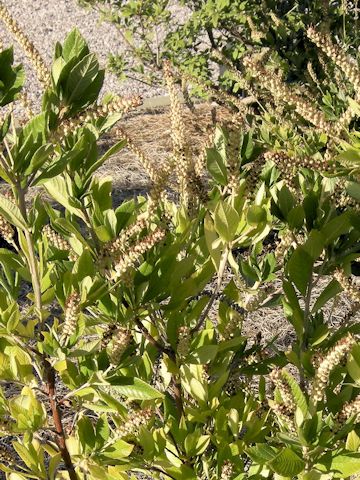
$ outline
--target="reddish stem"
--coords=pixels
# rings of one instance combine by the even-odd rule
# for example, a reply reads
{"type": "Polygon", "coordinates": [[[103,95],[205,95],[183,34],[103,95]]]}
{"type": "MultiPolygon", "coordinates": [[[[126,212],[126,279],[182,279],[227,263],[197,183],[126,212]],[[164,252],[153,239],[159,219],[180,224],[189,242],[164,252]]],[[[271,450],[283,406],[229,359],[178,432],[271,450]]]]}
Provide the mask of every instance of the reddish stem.
{"type": "Polygon", "coordinates": [[[68,450],[66,444],[65,438],[65,434],[62,422],[61,413],[56,399],[55,376],[55,372],[53,368],[46,362],[46,366],[47,376],[46,374],[47,382],[47,391],[57,436],[57,444],[61,454],[62,459],[69,474],[70,480],[79,480],[77,475],[68,450]]]}

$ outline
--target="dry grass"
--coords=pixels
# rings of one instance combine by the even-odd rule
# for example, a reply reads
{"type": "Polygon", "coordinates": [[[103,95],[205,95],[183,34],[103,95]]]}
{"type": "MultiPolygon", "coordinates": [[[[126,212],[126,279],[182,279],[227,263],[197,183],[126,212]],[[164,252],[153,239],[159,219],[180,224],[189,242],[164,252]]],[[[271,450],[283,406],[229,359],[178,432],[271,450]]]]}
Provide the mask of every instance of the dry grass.
{"type": "MultiPolygon", "coordinates": [[[[120,125],[143,152],[152,160],[155,165],[160,165],[170,157],[172,149],[170,126],[170,116],[169,108],[154,109],[129,115],[120,125]]],[[[110,159],[98,170],[97,175],[113,177],[114,196],[115,205],[119,203],[124,199],[146,192],[149,186],[149,178],[136,156],[126,148],[110,159]]],[[[209,133],[214,127],[214,121],[230,119],[231,113],[223,107],[208,103],[195,105],[195,111],[191,112],[188,108],[184,106],[184,119],[187,129],[189,145],[195,155],[200,152],[209,133]]],[[[111,131],[102,141],[101,146],[104,150],[110,147],[119,138],[115,138],[111,131]]]]}

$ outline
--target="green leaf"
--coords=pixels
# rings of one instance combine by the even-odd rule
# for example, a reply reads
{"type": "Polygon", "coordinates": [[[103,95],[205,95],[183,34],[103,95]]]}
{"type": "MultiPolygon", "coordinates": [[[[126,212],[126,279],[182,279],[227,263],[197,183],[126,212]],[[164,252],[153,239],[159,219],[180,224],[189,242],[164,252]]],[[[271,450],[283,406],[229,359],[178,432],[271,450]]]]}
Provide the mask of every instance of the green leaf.
{"type": "Polygon", "coordinates": [[[52,77],[55,85],[56,87],[60,79],[62,71],[66,64],[66,62],[62,57],[58,57],[53,63],[52,68],[52,77]]]}
{"type": "Polygon", "coordinates": [[[276,452],[274,448],[269,445],[263,444],[259,444],[253,447],[249,447],[246,451],[247,455],[255,462],[261,465],[266,464],[270,461],[276,456],[276,452]]]}
{"type": "Polygon", "coordinates": [[[13,225],[18,228],[22,230],[26,230],[27,226],[25,220],[22,215],[18,207],[11,201],[6,198],[2,195],[0,195],[0,214],[13,225]]]}
{"type": "Polygon", "coordinates": [[[227,171],[225,163],[220,153],[216,149],[212,148],[207,148],[207,167],[209,172],[213,179],[221,185],[227,185],[228,181],[227,176],[227,171]]]}
{"type": "Polygon", "coordinates": [[[39,147],[39,149],[33,155],[29,164],[25,170],[23,175],[29,175],[41,168],[45,162],[49,159],[54,149],[53,145],[51,144],[46,144],[39,147]]]}
{"type": "Polygon", "coordinates": [[[303,295],[305,295],[307,290],[308,285],[312,274],[313,266],[313,259],[302,247],[298,247],[293,253],[290,258],[287,266],[290,279],[293,282],[303,295]]]}
{"type": "Polygon", "coordinates": [[[65,89],[67,96],[67,102],[69,105],[73,104],[80,104],[82,108],[91,103],[94,99],[90,99],[85,96],[86,91],[96,79],[99,73],[99,64],[95,54],[88,54],[71,70],[68,76],[65,89]]]}
{"type": "Polygon", "coordinates": [[[329,300],[333,298],[342,291],[342,289],[338,282],[334,279],[332,279],[327,286],[326,286],[317,299],[312,309],[312,313],[314,313],[320,310],[329,300]]]}
{"type": "Polygon", "coordinates": [[[200,381],[195,378],[191,378],[190,383],[190,388],[192,396],[199,402],[202,403],[206,403],[207,401],[208,395],[207,391],[204,386],[200,383],[200,381]]]}
{"type": "Polygon", "coordinates": [[[351,225],[350,218],[348,212],[344,212],[344,213],[340,215],[333,219],[329,222],[321,229],[321,233],[322,233],[325,240],[325,245],[329,245],[341,235],[349,232],[351,225]]]}
{"type": "Polygon", "coordinates": [[[126,140],[120,140],[107,150],[103,156],[93,164],[87,172],[88,177],[89,176],[97,170],[104,162],[124,148],[126,144],[126,140]]]}
{"type": "Polygon", "coordinates": [[[96,424],[96,442],[99,447],[103,445],[104,443],[108,441],[110,433],[110,431],[109,424],[107,420],[107,416],[104,414],[102,415],[101,415],[96,424]]]}
{"type": "Polygon", "coordinates": [[[352,378],[356,383],[360,384],[360,346],[359,344],[355,344],[352,349],[351,352],[348,357],[347,364],[347,369],[349,373],[352,378]]]}
{"type": "Polygon", "coordinates": [[[287,219],[290,212],[294,208],[296,203],[294,198],[292,194],[289,189],[285,186],[283,186],[278,194],[278,197],[279,207],[283,216],[287,219]]]}
{"type": "Polygon", "coordinates": [[[75,57],[79,57],[88,54],[89,51],[86,42],[77,28],[74,28],[67,36],[63,44],[62,51],[62,56],[66,62],[75,57]]]}
{"type": "Polygon", "coordinates": [[[266,222],[267,216],[265,209],[260,206],[256,205],[253,205],[248,208],[246,216],[247,223],[251,225],[257,226],[262,223],[266,222]]]}
{"type": "Polygon", "coordinates": [[[218,345],[205,345],[200,347],[195,350],[187,357],[186,361],[187,363],[198,364],[205,364],[210,362],[215,359],[219,349],[218,345]]]}
{"type": "Polygon", "coordinates": [[[117,441],[113,443],[105,449],[101,451],[101,453],[104,457],[117,460],[123,458],[127,458],[131,453],[134,447],[134,445],[126,442],[122,440],[117,440],[117,441]]]}
{"type": "Polygon", "coordinates": [[[0,74],[0,106],[2,107],[8,104],[16,99],[17,95],[21,90],[24,83],[25,77],[24,71],[22,66],[13,67],[13,48],[9,48],[0,52],[0,63],[1,67],[0,74]]]}
{"type": "MultiPolygon", "coordinates": [[[[62,176],[58,176],[47,181],[44,186],[48,193],[58,202],[66,208],[69,212],[74,214],[80,218],[85,221],[84,215],[79,209],[72,206],[71,203],[71,197],[70,193],[72,188],[70,179],[67,176],[66,179],[62,176]]],[[[1,209],[1,203],[0,206],[1,209]]]]}
{"type": "Polygon", "coordinates": [[[94,429],[91,421],[88,417],[84,416],[78,420],[77,425],[77,429],[79,438],[82,448],[84,452],[90,452],[94,449],[96,440],[95,435],[94,429]]]}
{"type": "Polygon", "coordinates": [[[218,233],[225,242],[230,242],[234,239],[239,222],[240,218],[236,210],[232,206],[225,202],[219,201],[216,207],[214,214],[214,223],[216,232],[218,233]]]}
{"type": "Polygon", "coordinates": [[[163,398],[163,394],[142,380],[138,378],[134,377],[113,377],[108,379],[109,384],[121,395],[123,395],[129,398],[141,400],[150,400],[159,398],[163,398]]]}
{"type": "Polygon", "coordinates": [[[295,379],[290,373],[290,372],[285,369],[281,371],[282,373],[283,378],[285,379],[289,386],[291,390],[296,406],[300,409],[305,417],[308,411],[308,407],[306,398],[301,389],[299,385],[295,379]]]}
{"type": "Polygon", "coordinates": [[[346,441],[346,449],[352,452],[358,452],[360,447],[360,438],[354,430],[348,434],[346,441]]]}
{"type": "Polygon", "coordinates": [[[315,467],[316,468],[327,473],[332,472],[336,472],[336,477],[341,478],[346,478],[360,473],[360,453],[337,453],[329,452],[323,456],[315,467]]]}
{"type": "Polygon", "coordinates": [[[303,224],[305,217],[305,213],[304,209],[302,205],[299,205],[295,207],[288,213],[287,219],[289,226],[292,229],[300,229],[303,224]]]}
{"type": "Polygon", "coordinates": [[[347,193],[358,201],[360,201],[360,187],[359,183],[353,182],[348,182],[346,189],[347,193]]]}
{"type": "Polygon", "coordinates": [[[274,458],[267,464],[274,472],[280,475],[287,477],[293,477],[297,475],[303,471],[305,467],[305,462],[294,452],[289,448],[285,448],[274,458]]]}
{"type": "Polygon", "coordinates": [[[219,268],[221,257],[221,249],[222,251],[221,245],[219,242],[219,238],[215,230],[213,222],[209,214],[206,214],[204,221],[204,227],[205,239],[208,250],[217,271],[219,268]]]}
{"type": "Polygon", "coordinates": [[[313,261],[317,260],[318,258],[321,254],[323,250],[324,246],[326,242],[324,237],[320,232],[316,230],[312,230],[307,240],[302,246],[303,249],[312,257],[313,261]]]}

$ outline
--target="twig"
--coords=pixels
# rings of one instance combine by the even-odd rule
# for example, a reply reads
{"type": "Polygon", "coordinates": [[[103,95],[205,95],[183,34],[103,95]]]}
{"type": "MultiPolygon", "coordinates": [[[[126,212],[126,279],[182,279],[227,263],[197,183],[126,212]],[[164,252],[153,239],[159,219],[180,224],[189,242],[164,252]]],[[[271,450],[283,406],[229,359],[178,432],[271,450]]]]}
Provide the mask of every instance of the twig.
{"type": "Polygon", "coordinates": [[[56,399],[55,376],[55,372],[52,366],[45,360],[44,364],[46,377],[47,391],[57,436],[57,444],[61,454],[62,459],[68,472],[70,480],[79,480],[77,475],[68,450],[66,445],[66,441],[65,434],[62,422],[61,413],[56,399]]]}
{"type": "MultiPolygon", "coordinates": [[[[167,347],[159,342],[151,335],[147,329],[138,318],[135,318],[135,323],[140,330],[143,334],[146,339],[161,352],[165,354],[176,364],[176,355],[173,349],[167,347]]],[[[183,402],[181,392],[181,384],[178,380],[176,374],[172,374],[173,395],[179,415],[182,416],[184,411],[183,406],[183,402]]]]}
{"type": "Polygon", "coordinates": [[[222,283],[222,279],[224,274],[228,258],[229,250],[227,246],[223,253],[220,263],[218,272],[218,276],[216,288],[215,288],[205,309],[202,313],[195,327],[191,330],[191,334],[196,333],[202,326],[205,321],[207,316],[215,301],[221,288],[222,283]]]}

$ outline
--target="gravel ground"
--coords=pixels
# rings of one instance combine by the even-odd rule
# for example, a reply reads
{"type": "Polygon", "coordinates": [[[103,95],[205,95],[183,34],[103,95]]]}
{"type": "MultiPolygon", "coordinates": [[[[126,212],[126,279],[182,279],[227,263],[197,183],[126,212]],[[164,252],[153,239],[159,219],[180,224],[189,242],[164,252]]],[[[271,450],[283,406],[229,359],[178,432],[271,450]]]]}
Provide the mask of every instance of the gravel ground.
{"type": "MultiPolygon", "coordinates": [[[[87,40],[91,51],[97,54],[102,67],[106,66],[108,54],[124,51],[124,46],[119,34],[113,25],[101,22],[97,13],[93,10],[82,9],[75,0],[6,0],[4,3],[23,30],[41,53],[46,62],[50,64],[56,40],[62,42],[66,35],[76,26],[87,40]]],[[[103,90],[125,95],[137,94],[146,97],[164,93],[161,89],[152,88],[138,82],[131,81],[119,82],[115,75],[107,73],[103,90]]],[[[26,68],[28,93],[32,101],[36,103],[40,86],[34,73],[22,51],[0,21],[0,38],[4,45],[15,44],[15,53],[16,61],[23,63],[26,68]]]]}

